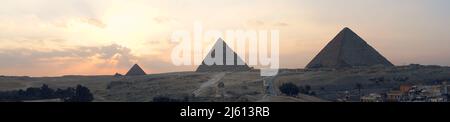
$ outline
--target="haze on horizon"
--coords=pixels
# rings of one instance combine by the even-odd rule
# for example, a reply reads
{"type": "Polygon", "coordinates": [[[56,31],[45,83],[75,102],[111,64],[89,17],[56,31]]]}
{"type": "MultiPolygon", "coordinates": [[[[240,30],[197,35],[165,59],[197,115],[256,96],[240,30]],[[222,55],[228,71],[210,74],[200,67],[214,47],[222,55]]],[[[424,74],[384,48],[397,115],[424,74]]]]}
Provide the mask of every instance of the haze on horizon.
{"type": "Polygon", "coordinates": [[[177,67],[171,64],[170,53],[177,43],[170,42],[171,33],[177,29],[192,30],[194,21],[201,21],[205,29],[214,29],[223,31],[229,29],[280,29],[280,62],[281,68],[303,68],[343,27],[349,27],[395,65],[407,65],[412,63],[450,66],[450,23],[450,1],[446,0],[306,0],[211,0],[207,1],[199,0],[141,0],[131,1],[109,0],[63,0],[59,1],[49,0],[15,0],[13,1],[2,1],[0,5],[0,75],[54,76],[65,75],[93,75],[104,74],[111,75],[116,72],[125,73],[134,63],[138,63],[147,73],[156,73],[194,70],[196,66],[189,66],[177,67]]]}

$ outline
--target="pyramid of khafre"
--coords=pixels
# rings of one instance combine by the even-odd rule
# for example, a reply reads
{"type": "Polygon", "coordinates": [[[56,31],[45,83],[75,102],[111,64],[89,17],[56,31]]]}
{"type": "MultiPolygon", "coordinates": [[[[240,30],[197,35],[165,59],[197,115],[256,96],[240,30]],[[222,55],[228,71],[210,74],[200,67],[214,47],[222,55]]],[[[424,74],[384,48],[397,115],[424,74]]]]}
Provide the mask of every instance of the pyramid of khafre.
{"type": "Polygon", "coordinates": [[[146,74],[139,65],[135,64],[134,64],[130,70],[126,73],[126,76],[135,76],[142,75],[146,75],[146,74]]]}
{"type": "Polygon", "coordinates": [[[392,66],[394,65],[384,57],[368,44],[360,37],[349,28],[345,28],[337,34],[337,36],[332,39],[319,53],[305,68],[339,68],[352,67],[371,66],[375,65],[386,66],[392,66]]]}
{"type": "Polygon", "coordinates": [[[223,55],[222,54],[223,58],[222,59],[223,63],[221,64],[217,64],[215,63],[211,65],[207,65],[204,61],[208,59],[206,58],[204,59],[201,65],[197,68],[196,72],[221,72],[232,71],[230,72],[239,71],[247,71],[251,69],[228,45],[220,38],[219,38],[211,50],[207,55],[207,57],[210,56],[213,58],[215,58],[215,49],[222,49],[223,55]],[[227,61],[228,59],[230,63],[232,59],[234,63],[232,64],[227,64],[227,61]],[[227,58],[227,53],[229,54],[233,54],[228,57],[227,58]],[[234,56],[234,58],[232,57],[230,56],[234,56]]]}

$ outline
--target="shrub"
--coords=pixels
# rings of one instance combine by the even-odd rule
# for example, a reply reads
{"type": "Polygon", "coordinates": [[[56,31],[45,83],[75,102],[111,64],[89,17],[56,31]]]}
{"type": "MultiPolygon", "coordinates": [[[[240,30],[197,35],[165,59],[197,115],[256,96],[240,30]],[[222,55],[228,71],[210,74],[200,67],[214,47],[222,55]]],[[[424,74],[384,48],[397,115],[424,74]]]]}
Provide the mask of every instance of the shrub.
{"type": "Polygon", "coordinates": [[[283,84],[279,87],[279,89],[280,91],[285,94],[289,96],[294,96],[298,95],[299,91],[300,91],[299,89],[295,84],[291,83],[285,83],[283,84]]]}
{"type": "Polygon", "coordinates": [[[92,94],[88,88],[80,85],[77,85],[76,89],[73,91],[75,91],[72,96],[71,96],[67,99],[63,100],[66,102],[89,102],[93,101],[94,98],[92,94]]]}
{"type": "Polygon", "coordinates": [[[48,85],[44,84],[43,83],[42,87],[30,87],[25,90],[20,89],[20,90],[5,91],[1,91],[0,94],[0,101],[19,101],[32,100],[49,99],[53,99],[57,98],[61,99],[66,102],[89,102],[93,100],[93,95],[88,88],[83,86],[79,85],[75,88],[69,87],[66,89],[59,89],[59,88],[55,90],[48,87],[48,85]]]}
{"type": "Polygon", "coordinates": [[[307,85],[303,86],[298,86],[299,90],[299,92],[303,94],[312,95],[311,92],[312,94],[312,89],[310,85],[307,85]]]}
{"type": "Polygon", "coordinates": [[[153,98],[152,102],[186,102],[190,99],[188,97],[184,97],[183,100],[171,98],[166,96],[157,96],[153,98]]]}

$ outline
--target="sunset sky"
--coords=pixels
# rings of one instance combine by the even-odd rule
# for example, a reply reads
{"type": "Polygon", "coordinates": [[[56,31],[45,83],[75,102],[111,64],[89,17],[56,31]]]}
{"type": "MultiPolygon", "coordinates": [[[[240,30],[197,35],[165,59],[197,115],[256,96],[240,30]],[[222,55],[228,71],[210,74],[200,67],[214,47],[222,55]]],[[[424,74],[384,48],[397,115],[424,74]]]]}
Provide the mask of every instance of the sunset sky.
{"type": "Polygon", "coordinates": [[[134,0],[130,1],[122,0],[7,0],[0,3],[0,75],[56,76],[72,74],[89,75],[124,73],[136,62],[148,73],[154,73],[195,70],[195,66],[186,66],[178,67],[173,65],[170,58],[171,51],[177,44],[170,41],[171,34],[176,30],[192,30],[194,21],[201,21],[205,29],[225,30],[230,29],[275,29],[280,30],[280,62],[281,68],[303,68],[343,27],[349,27],[364,39],[395,65],[406,65],[412,63],[450,66],[450,0],[444,0],[134,0]]]}

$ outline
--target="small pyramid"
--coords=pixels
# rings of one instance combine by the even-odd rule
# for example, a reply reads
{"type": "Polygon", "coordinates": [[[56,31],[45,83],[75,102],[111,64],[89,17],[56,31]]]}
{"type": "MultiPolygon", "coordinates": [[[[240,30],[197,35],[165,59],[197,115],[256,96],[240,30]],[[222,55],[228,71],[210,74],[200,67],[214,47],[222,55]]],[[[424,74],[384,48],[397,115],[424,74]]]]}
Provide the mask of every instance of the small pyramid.
{"type": "Polygon", "coordinates": [[[135,64],[134,64],[130,70],[126,73],[126,76],[135,76],[142,75],[146,75],[146,74],[139,65],[135,64]]]}
{"type": "Polygon", "coordinates": [[[384,57],[368,44],[360,37],[350,29],[346,27],[335,36],[319,53],[305,68],[340,68],[351,67],[372,66],[376,65],[383,66],[392,66],[394,65],[384,57]]]}
{"type": "Polygon", "coordinates": [[[115,73],[114,76],[115,77],[122,77],[123,75],[119,73],[115,73]]]}
{"type": "Polygon", "coordinates": [[[215,50],[216,48],[220,49],[219,45],[220,47],[222,44],[223,54],[223,64],[219,65],[215,64],[209,65],[205,64],[206,57],[203,61],[201,65],[197,68],[196,72],[224,72],[228,71],[232,72],[237,71],[247,71],[251,69],[229,46],[225,43],[225,41],[220,38],[219,38],[214,45],[214,46],[211,50],[207,55],[213,57],[214,59],[215,55],[215,50]],[[227,58],[226,56],[227,54],[227,51],[231,51],[232,52],[228,52],[228,54],[233,54],[234,58],[227,58]],[[233,60],[234,63],[229,65],[227,64],[227,60],[233,60]],[[243,64],[238,64],[238,62],[243,62],[243,64]]]}

